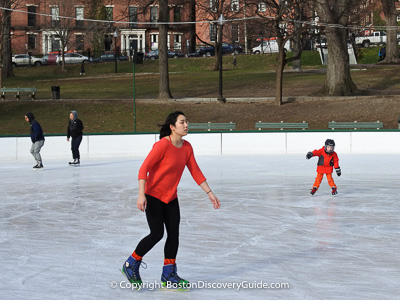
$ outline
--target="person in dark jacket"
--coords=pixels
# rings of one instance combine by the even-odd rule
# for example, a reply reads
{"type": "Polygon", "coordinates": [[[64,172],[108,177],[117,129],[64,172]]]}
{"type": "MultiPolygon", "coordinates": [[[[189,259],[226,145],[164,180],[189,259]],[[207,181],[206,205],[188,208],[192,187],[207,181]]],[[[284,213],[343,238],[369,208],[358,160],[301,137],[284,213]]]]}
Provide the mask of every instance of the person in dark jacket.
{"type": "Polygon", "coordinates": [[[82,139],[83,132],[82,132],[84,127],[82,122],[79,118],[78,120],[78,115],[77,111],[71,111],[69,117],[70,119],[67,130],[67,140],[68,142],[71,136],[72,138],[71,145],[71,149],[73,157],[73,162],[69,162],[70,165],[79,165],[80,163],[80,156],[79,147],[81,143],[82,139]]]}
{"type": "Polygon", "coordinates": [[[29,112],[25,115],[25,120],[30,123],[30,135],[32,143],[31,149],[30,151],[37,163],[33,168],[36,169],[42,169],[43,167],[42,159],[40,153],[40,151],[44,144],[45,139],[41,125],[35,119],[33,113],[29,112]]]}

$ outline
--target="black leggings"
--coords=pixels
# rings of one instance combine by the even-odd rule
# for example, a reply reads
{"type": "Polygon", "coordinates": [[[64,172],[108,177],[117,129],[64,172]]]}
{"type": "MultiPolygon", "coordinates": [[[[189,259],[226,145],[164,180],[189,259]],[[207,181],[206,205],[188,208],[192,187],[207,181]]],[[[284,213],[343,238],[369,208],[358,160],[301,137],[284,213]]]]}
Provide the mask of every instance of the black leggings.
{"type": "Polygon", "coordinates": [[[73,137],[71,143],[71,147],[73,158],[74,159],[80,159],[79,147],[81,143],[82,139],[82,135],[81,135],[74,138],[73,137]]]}
{"type": "Polygon", "coordinates": [[[142,239],[137,246],[135,250],[136,254],[140,256],[144,256],[149,251],[163,238],[164,230],[164,223],[167,233],[167,237],[164,249],[164,258],[171,259],[176,259],[179,243],[179,234],[180,214],[179,203],[177,198],[167,204],[158,199],[146,194],[147,204],[146,211],[146,217],[150,230],[150,234],[142,239]]]}

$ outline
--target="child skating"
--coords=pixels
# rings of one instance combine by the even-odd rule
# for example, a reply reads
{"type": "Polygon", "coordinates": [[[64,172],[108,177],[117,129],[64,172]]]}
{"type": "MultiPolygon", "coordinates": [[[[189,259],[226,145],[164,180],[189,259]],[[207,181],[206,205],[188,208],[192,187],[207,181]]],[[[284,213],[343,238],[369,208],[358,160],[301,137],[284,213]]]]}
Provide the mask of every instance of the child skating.
{"type": "Polygon", "coordinates": [[[334,167],[338,176],[342,175],[341,174],[341,170],[339,166],[339,160],[337,154],[334,150],[335,144],[334,140],[328,138],[325,142],[325,146],[318,150],[311,151],[307,153],[306,158],[307,160],[314,156],[318,156],[319,158],[317,164],[317,176],[310,194],[314,195],[318,189],[323,178],[324,173],[332,190],[332,194],[333,196],[337,195],[337,187],[332,177],[333,169],[334,167]]]}

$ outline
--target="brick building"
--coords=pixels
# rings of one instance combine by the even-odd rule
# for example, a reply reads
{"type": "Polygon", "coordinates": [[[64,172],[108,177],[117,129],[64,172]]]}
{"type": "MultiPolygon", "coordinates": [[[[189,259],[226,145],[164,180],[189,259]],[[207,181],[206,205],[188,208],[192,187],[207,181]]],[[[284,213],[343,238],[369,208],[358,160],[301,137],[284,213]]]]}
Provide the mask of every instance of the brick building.
{"type": "MultiPolygon", "coordinates": [[[[60,50],[64,38],[65,50],[72,50],[80,52],[90,51],[101,52],[114,51],[115,47],[122,53],[129,53],[134,47],[143,52],[158,48],[158,27],[152,24],[158,21],[158,5],[148,6],[145,10],[139,5],[141,0],[133,1],[125,0],[112,2],[93,8],[93,1],[77,0],[22,0],[14,9],[11,20],[12,48],[13,53],[19,53],[46,54],[60,50]]],[[[189,45],[188,41],[194,40],[194,33],[195,27],[189,24],[173,24],[169,26],[168,42],[169,48],[181,52],[186,52],[189,45]]],[[[191,4],[183,0],[172,0],[169,5],[170,9],[170,22],[179,22],[192,21],[191,4]]]]}

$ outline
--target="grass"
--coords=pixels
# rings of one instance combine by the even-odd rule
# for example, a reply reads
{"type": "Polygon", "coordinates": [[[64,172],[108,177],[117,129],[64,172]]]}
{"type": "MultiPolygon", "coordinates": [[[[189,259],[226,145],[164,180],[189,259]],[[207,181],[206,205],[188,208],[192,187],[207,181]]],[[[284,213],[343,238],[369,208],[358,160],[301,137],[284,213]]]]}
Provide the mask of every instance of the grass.
{"type": "MultiPolygon", "coordinates": [[[[65,133],[70,110],[77,110],[85,124],[85,132],[132,132],[134,127],[133,116],[133,65],[129,62],[118,62],[118,74],[114,74],[114,63],[86,64],[86,76],[79,76],[80,65],[68,65],[66,71],[61,71],[61,66],[49,66],[25,68],[14,68],[16,77],[4,79],[3,87],[38,87],[37,101],[14,101],[12,95],[7,95],[8,101],[0,101],[0,135],[26,134],[29,129],[23,118],[26,112],[32,111],[44,128],[46,133],[65,133]],[[60,86],[62,100],[51,100],[51,86],[60,86]]],[[[193,116],[192,122],[210,122],[235,121],[243,116],[247,117],[239,127],[241,129],[253,129],[254,125],[252,118],[262,118],[262,115],[256,117],[257,111],[249,115],[242,110],[251,106],[232,105],[228,114],[227,107],[216,103],[208,104],[174,102],[140,101],[140,99],[156,99],[158,92],[158,60],[135,64],[135,80],[137,127],[137,131],[142,132],[157,131],[157,123],[161,123],[169,112],[176,109],[184,110],[193,116]],[[243,114],[238,116],[236,109],[243,114]]],[[[273,97],[275,93],[275,81],[276,55],[241,55],[237,57],[238,67],[234,70],[231,56],[223,56],[223,78],[224,96],[228,98],[241,97],[273,97]]],[[[177,98],[216,98],[218,93],[218,72],[214,72],[215,57],[200,58],[169,59],[171,93],[177,98]]],[[[320,63],[318,52],[306,50],[303,54],[302,63],[303,73],[290,72],[291,67],[286,65],[284,77],[284,96],[305,96],[317,93],[325,79],[324,68],[320,63]]],[[[400,74],[395,66],[372,66],[362,71],[352,71],[353,80],[359,88],[365,88],[387,90],[400,89],[400,74]]],[[[359,49],[360,63],[377,62],[379,47],[359,49]]],[[[21,99],[29,99],[26,94],[21,99]]]]}

